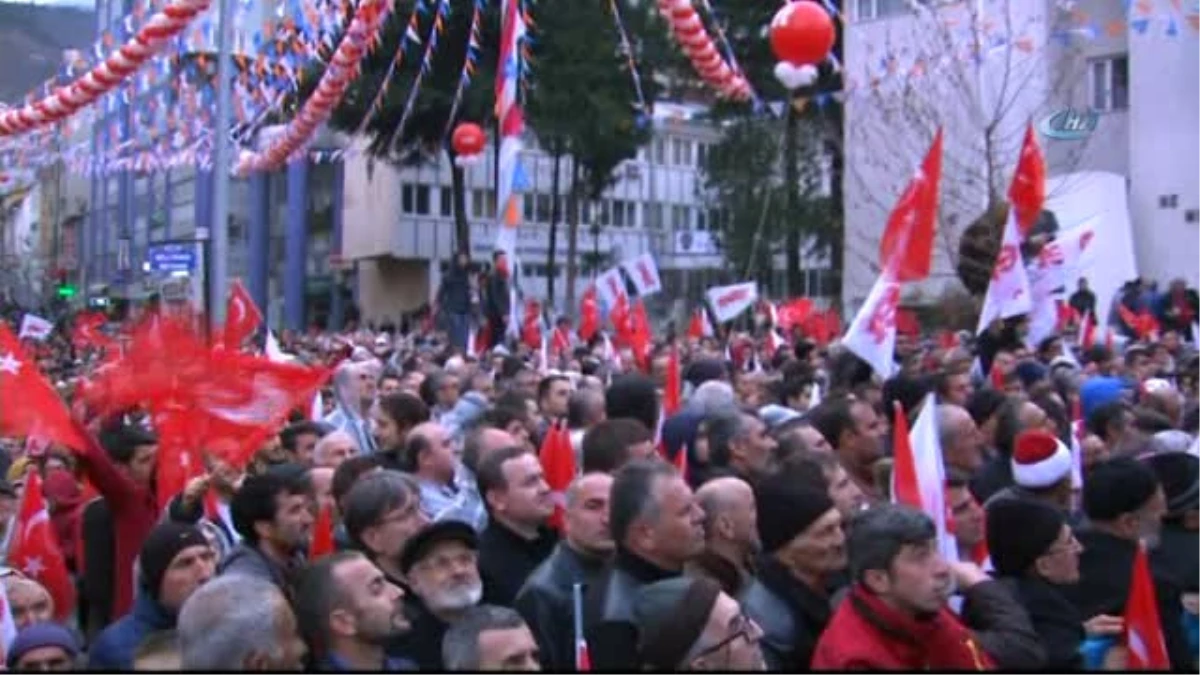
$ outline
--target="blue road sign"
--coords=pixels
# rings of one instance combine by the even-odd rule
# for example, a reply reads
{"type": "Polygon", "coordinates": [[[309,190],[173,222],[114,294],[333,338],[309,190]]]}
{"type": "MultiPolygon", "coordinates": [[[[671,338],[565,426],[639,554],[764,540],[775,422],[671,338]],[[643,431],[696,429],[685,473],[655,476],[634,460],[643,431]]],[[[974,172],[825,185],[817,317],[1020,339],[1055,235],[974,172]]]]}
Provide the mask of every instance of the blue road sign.
{"type": "Polygon", "coordinates": [[[192,272],[196,266],[196,252],[193,244],[181,243],[165,243],[149,246],[147,253],[147,261],[151,271],[168,273],[175,272],[192,272]]]}

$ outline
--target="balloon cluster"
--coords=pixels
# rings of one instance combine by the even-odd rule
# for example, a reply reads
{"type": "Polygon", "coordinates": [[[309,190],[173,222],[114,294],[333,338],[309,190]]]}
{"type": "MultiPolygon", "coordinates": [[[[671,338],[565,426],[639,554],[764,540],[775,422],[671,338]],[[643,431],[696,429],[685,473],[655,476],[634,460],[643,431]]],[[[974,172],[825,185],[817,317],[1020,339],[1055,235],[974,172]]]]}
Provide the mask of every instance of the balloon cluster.
{"type": "Polygon", "coordinates": [[[475,164],[481,159],[485,148],[486,138],[484,131],[478,124],[471,122],[464,122],[456,126],[451,137],[451,145],[455,155],[455,164],[460,167],[475,164]]]}
{"type": "Polygon", "coordinates": [[[701,77],[722,96],[737,101],[745,101],[751,98],[750,84],[739,70],[727,63],[716,48],[701,18],[692,6],[691,0],[658,0],[657,6],[661,15],[671,24],[673,35],[701,77]]]}
{"type": "Polygon", "coordinates": [[[776,12],[769,26],[769,39],[772,50],[779,61],[774,68],[775,77],[790,90],[811,85],[817,80],[817,66],[827,58],[835,42],[835,30],[831,17],[824,7],[809,0],[794,0],[787,3],[776,12]]]}

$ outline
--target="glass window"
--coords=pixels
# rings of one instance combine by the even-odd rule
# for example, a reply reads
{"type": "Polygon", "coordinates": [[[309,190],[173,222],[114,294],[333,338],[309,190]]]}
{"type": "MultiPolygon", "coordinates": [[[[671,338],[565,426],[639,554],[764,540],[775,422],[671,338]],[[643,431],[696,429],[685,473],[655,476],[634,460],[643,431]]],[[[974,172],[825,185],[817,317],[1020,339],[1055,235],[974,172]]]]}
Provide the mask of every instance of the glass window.
{"type": "Polygon", "coordinates": [[[401,201],[402,199],[401,209],[402,213],[409,214],[414,213],[414,193],[413,186],[409,184],[402,185],[402,190],[401,201]]]}
{"type": "Polygon", "coordinates": [[[612,224],[616,227],[623,227],[627,226],[626,218],[625,203],[623,200],[615,199],[612,202],[612,224]]]}
{"type": "Polygon", "coordinates": [[[672,164],[679,166],[683,166],[690,165],[691,161],[691,143],[683,139],[673,139],[672,146],[672,164]]]}
{"type": "Polygon", "coordinates": [[[552,218],[552,195],[536,195],[536,218],[538,222],[550,223],[552,218]]]}
{"type": "Polygon", "coordinates": [[[652,229],[661,229],[663,220],[662,215],[663,204],[644,204],[643,210],[645,218],[645,227],[652,229]]]}
{"type": "Polygon", "coordinates": [[[696,211],[696,228],[700,230],[707,230],[708,226],[707,219],[707,212],[705,209],[701,208],[696,211]]]}
{"type": "Polygon", "coordinates": [[[662,165],[666,163],[666,140],[661,138],[656,138],[654,141],[654,163],[662,165]]]}
{"type": "Polygon", "coordinates": [[[415,188],[415,212],[419,215],[430,215],[430,186],[426,185],[417,185],[415,188]]]}
{"type": "Polygon", "coordinates": [[[637,227],[637,203],[630,201],[626,203],[626,221],[629,227],[637,227]]]}
{"type": "Polygon", "coordinates": [[[439,188],[440,206],[440,215],[444,217],[448,217],[452,215],[453,211],[453,192],[452,188],[446,187],[439,188]]]}
{"type": "Polygon", "coordinates": [[[680,205],[674,205],[672,208],[672,228],[676,230],[687,229],[689,224],[688,221],[688,207],[680,205]]]}
{"type": "Polygon", "coordinates": [[[707,159],[708,145],[703,143],[698,143],[696,147],[696,166],[703,168],[707,159]]]}
{"type": "Polygon", "coordinates": [[[602,226],[607,226],[611,224],[610,216],[609,201],[606,199],[602,199],[598,201],[599,212],[596,219],[598,224],[602,226]]]}
{"type": "Polygon", "coordinates": [[[536,195],[522,195],[522,215],[524,222],[534,222],[535,218],[534,210],[535,206],[535,199],[536,195]]]}
{"type": "Polygon", "coordinates": [[[1129,100],[1129,77],[1127,56],[1122,55],[1091,60],[1090,65],[1090,75],[1089,80],[1091,108],[1098,111],[1128,110],[1129,100]]]}

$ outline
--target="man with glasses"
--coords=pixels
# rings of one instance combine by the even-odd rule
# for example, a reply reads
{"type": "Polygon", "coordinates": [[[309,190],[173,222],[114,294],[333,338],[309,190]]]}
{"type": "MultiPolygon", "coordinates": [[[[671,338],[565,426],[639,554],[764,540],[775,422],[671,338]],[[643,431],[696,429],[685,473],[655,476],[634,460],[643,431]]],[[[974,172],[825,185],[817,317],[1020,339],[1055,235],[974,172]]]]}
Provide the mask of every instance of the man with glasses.
{"type": "Polygon", "coordinates": [[[639,589],[634,602],[633,617],[639,637],[639,652],[646,669],[666,671],[763,671],[765,666],[759,643],[762,633],[757,624],[745,614],[737,601],[722,591],[716,582],[705,578],[678,577],[653,583],[639,589]]]}

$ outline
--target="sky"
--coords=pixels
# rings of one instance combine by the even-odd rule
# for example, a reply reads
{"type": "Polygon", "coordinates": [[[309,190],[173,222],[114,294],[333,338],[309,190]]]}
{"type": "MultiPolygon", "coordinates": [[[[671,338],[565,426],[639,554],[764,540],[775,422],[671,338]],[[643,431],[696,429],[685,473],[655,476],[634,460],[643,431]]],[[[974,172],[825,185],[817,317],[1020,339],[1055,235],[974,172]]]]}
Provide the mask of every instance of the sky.
{"type": "MultiPolygon", "coordinates": [[[[48,5],[61,6],[84,7],[94,7],[95,0],[22,0],[12,4],[27,4],[48,5]]],[[[8,3],[13,2],[13,0],[0,0],[2,2],[8,3]]]]}

